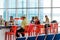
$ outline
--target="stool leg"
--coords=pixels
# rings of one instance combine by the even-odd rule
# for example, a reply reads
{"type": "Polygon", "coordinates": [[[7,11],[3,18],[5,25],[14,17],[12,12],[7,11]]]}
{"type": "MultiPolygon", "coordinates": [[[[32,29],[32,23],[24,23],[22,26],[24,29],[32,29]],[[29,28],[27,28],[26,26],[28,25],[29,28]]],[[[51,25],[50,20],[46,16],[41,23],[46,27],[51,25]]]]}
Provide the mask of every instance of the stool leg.
{"type": "Polygon", "coordinates": [[[10,40],[11,40],[11,34],[10,36],[10,40]]]}
{"type": "Polygon", "coordinates": [[[10,39],[10,35],[8,33],[8,40],[10,39]]]}
{"type": "Polygon", "coordinates": [[[5,32],[5,40],[7,40],[7,34],[5,32]]]}
{"type": "Polygon", "coordinates": [[[16,40],[16,36],[14,34],[13,36],[13,40],[16,40]]]}
{"type": "Polygon", "coordinates": [[[14,34],[13,36],[13,40],[15,40],[14,34]]]}

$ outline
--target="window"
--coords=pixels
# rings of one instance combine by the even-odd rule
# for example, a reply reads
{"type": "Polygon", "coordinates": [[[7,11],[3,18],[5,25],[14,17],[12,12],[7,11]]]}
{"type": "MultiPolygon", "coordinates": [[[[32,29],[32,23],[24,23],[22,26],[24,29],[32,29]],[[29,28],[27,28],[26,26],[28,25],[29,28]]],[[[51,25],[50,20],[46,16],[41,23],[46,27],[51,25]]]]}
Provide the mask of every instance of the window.
{"type": "Polygon", "coordinates": [[[38,16],[38,9],[28,9],[28,12],[27,17],[30,21],[32,17],[37,16],[38,16]]]}
{"type": "Polygon", "coordinates": [[[17,8],[26,8],[26,0],[17,0],[17,8]]]}
{"type": "Polygon", "coordinates": [[[16,0],[8,0],[7,3],[8,1],[8,6],[7,4],[8,8],[16,8],[16,0]]]}
{"type": "Polygon", "coordinates": [[[28,0],[28,7],[38,7],[38,0],[28,0]]]}
{"type": "Polygon", "coordinates": [[[52,20],[57,20],[59,23],[60,21],[59,18],[60,16],[59,15],[60,14],[59,10],[60,11],[60,5],[59,4],[60,4],[60,0],[8,0],[7,2],[6,0],[1,0],[0,3],[1,6],[0,6],[0,13],[2,13],[2,14],[0,14],[0,15],[3,15],[4,16],[3,18],[4,18],[5,21],[6,19],[9,20],[9,19],[7,19],[7,17],[9,18],[9,16],[18,17],[20,18],[21,16],[27,16],[28,19],[29,19],[29,22],[33,16],[38,16],[41,22],[43,22],[45,20],[45,15],[48,15],[49,18],[51,22],[51,18],[52,20]],[[56,17],[56,18],[53,18],[56,17]],[[18,14],[16,15],[16,14],[18,14]],[[4,9],[5,8],[5,9],[4,9]],[[8,15],[8,16],[7,16],[8,15]]]}
{"type": "Polygon", "coordinates": [[[40,7],[51,7],[51,0],[39,0],[39,3],[40,7]]]}
{"type": "Polygon", "coordinates": [[[51,9],[50,8],[48,9],[40,9],[39,14],[40,21],[43,21],[41,22],[45,21],[45,16],[46,14],[51,22],[51,9]]]}
{"type": "Polygon", "coordinates": [[[20,18],[22,16],[26,16],[26,9],[19,9],[17,10],[18,18],[20,18]]]}
{"type": "Polygon", "coordinates": [[[60,6],[59,3],[60,5],[60,0],[53,0],[53,7],[60,7],[60,6]]]}
{"type": "Polygon", "coordinates": [[[3,18],[4,9],[1,9],[2,8],[4,8],[4,0],[0,0],[0,12],[0,16],[1,14],[3,18]]]}
{"type": "Polygon", "coordinates": [[[57,21],[59,24],[60,27],[60,8],[54,8],[53,11],[53,18],[52,19],[57,21]]]}
{"type": "Polygon", "coordinates": [[[10,16],[13,16],[14,19],[16,15],[16,11],[15,13],[16,9],[8,9],[8,13],[6,14],[8,14],[8,18],[10,18],[10,16]]]}

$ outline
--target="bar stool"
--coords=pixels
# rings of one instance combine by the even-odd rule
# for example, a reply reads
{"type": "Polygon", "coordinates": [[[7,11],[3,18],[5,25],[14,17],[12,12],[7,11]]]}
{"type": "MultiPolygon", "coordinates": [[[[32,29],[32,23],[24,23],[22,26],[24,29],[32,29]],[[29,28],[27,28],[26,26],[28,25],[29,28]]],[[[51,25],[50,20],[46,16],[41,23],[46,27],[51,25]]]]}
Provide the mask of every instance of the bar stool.
{"type": "Polygon", "coordinates": [[[51,26],[50,29],[51,33],[55,33],[53,34],[58,33],[58,23],[53,23],[49,25],[51,26]]]}
{"type": "Polygon", "coordinates": [[[36,28],[37,26],[36,30],[36,34],[40,34],[38,35],[42,34],[45,34],[45,30],[44,25],[37,25],[36,28]]]}
{"type": "Polygon", "coordinates": [[[12,26],[10,32],[6,32],[5,35],[5,40],[12,40],[12,34],[13,36],[13,40],[16,40],[16,34],[17,26],[12,26]]]}

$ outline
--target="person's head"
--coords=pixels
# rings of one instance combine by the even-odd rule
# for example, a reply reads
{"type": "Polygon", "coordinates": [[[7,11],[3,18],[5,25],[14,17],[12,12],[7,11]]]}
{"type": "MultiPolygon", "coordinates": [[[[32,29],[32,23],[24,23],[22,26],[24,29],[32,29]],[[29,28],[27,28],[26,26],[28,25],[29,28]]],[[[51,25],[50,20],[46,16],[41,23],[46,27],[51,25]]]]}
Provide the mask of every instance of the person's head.
{"type": "Polygon", "coordinates": [[[47,15],[45,15],[46,23],[49,23],[49,19],[47,15]]]}
{"type": "Polygon", "coordinates": [[[13,20],[13,16],[10,16],[10,20],[13,20]]]}
{"type": "Polygon", "coordinates": [[[45,18],[48,18],[47,14],[46,16],[45,14],[45,18]]]}
{"type": "Polygon", "coordinates": [[[38,19],[37,15],[36,17],[35,15],[35,19],[38,19]]]}
{"type": "Polygon", "coordinates": [[[34,19],[36,22],[38,19],[38,17],[36,15],[34,19]]]}
{"type": "Polygon", "coordinates": [[[23,20],[27,17],[24,16],[22,16],[21,19],[23,20]]]}
{"type": "Polygon", "coordinates": [[[34,20],[34,17],[32,17],[32,20],[34,20]]]}

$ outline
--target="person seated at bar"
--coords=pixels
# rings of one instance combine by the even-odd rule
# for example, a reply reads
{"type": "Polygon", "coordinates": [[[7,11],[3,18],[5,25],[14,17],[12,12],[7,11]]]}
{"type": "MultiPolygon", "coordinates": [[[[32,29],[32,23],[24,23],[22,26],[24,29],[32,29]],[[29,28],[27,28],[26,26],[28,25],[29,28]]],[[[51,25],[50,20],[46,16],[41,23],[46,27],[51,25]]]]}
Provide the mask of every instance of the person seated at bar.
{"type": "Polygon", "coordinates": [[[49,23],[49,19],[47,15],[45,15],[45,23],[49,23]]]}
{"type": "Polygon", "coordinates": [[[2,15],[0,15],[0,25],[4,25],[4,21],[2,17],[2,15]]]}
{"type": "Polygon", "coordinates": [[[32,17],[32,19],[30,23],[34,24],[34,17],[32,17]]]}
{"type": "Polygon", "coordinates": [[[24,33],[23,33],[25,30],[25,26],[28,25],[28,22],[25,16],[22,16],[21,18],[22,20],[21,27],[18,31],[17,29],[16,36],[19,37],[20,37],[20,33],[24,38],[24,33]]]}
{"type": "Polygon", "coordinates": [[[45,34],[47,34],[48,33],[47,28],[51,27],[50,26],[49,23],[49,19],[47,15],[45,15],[45,34]]]}
{"type": "Polygon", "coordinates": [[[34,21],[35,24],[40,24],[40,21],[37,16],[35,16],[34,21]]]}
{"type": "Polygon", "coordinates": [[[9,25],[11,25],[9,26],[14,25],[14,21],[13,16],[10,16],[10,17],[9,25]]]}

